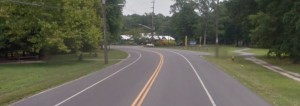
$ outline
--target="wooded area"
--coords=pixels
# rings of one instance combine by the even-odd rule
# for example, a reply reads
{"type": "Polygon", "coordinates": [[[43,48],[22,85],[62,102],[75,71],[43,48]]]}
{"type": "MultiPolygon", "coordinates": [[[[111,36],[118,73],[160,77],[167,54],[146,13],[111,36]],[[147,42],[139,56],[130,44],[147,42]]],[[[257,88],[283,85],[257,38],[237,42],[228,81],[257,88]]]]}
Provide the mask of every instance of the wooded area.
{"type": "MultiPolygon", "coordinates": [[[[231,0],[223,1],[218,5],[215,0],[172,0],[176,2],[171,7],[172,16],[165,16],[161,14],[155,14],[154,24],[157,34],[172,35],[176,38],[177,43],[183,42],[184,36],[188,36],[190,40],[198,41],[201,36],[203,45],[215,43],[216,31],[218,28],[219,40],[220,44],[233,44],[237,46],[246,46],[268,48],[270,54],[279,57],[288,57],[293,58],[296,63],[300,58],[300,32],[299,28],[300,24],[300,2],[296,0],[231,0]],[[217,18],[219,23],[216,29],[216,22],[217,18]],[[216,11],[219,6],[219,12],[216,11]]],[[[102,44],[101,6],[99,0],[53,0],[49,1],[41,0],[28,0],[24,1],[6,0],[0,1],[0,58],[5,58],[18,56],[37,55],[41,57],[46,54],[65,53],[79,53],[84,51],[93,52],[96,48],[102,44]]],[[[144,32],[151,32],[146,29],[140,27],[139,24],[151,26],[151,17],[152,13],[147,13],[140,15],[135,14],[122,17],[122,6],[116,5],[125,2],[124,0],[107,0],[107,12],[109,39],[111,43],[119,40],[120,33],[129,34],[144,32]]]]}
{"type": "MultiPolygon", "coordinates": [[[[265,48],[269,49],[269,55],[274,55],[278,57],[291,57],[296,63],[300,58],[300,2],[296,0],[229,0],[221,2],[217,6],[216,0],[172,0],[176,2],[171,7],[171,12],[173,13],[172,17],[160,15],[162,14],[155,15],[155,27],[157,33],[171,35],[176,38],[177,42],[183,42],[184,36],[188,36],[192,40],[199,41],[198,39],[202,37],[202,45],[210,44],[214,44],[216,39],[216,19],[220,20],[218,30],[220,44],[227,44],[239,46],[247,46],[265,48]],[[216,11],[218,6],[220,9],[218,15],[216,11]]],[[[137,24],[139,23],[150,26],[151,12],[150,14],[140,15],[133,15],[125,16],[124,20],[125,24],[124,29],[125,32],[131,29],[135,30],[140,28],[137,24]]]]}
{"type": "MultiPolygon", "coordinates": [[[[0,3],[0,58],[10,58],[24,56],[34,56],[38,55],[42,57],[47,54],[68,53],[94,52],[100,45],[102,41],[102,35],[101,4],[101,0],[50,0],[52,1],[44,0],[25,0],[21,1],[13,0],[2,0],[0,3]]],[[[121,11],[122,7],[115,5],[120,3],[124,3],[124,0],[110,0],[106,3],[107,7],[107,17],[113,17],[107,21],[111,35],[119,35],[119,32],[121,25],[120,19],[122,15],[121,11]]]]}

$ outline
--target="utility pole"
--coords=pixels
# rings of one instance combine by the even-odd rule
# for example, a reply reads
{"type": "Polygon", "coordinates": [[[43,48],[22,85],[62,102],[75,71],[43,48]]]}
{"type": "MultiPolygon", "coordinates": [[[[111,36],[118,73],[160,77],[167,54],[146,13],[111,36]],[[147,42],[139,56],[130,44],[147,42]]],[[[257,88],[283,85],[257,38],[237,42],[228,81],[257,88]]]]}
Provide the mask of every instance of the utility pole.
{"type": "Polygon", "coordinates": [[[218,34],[219,20],[219,0],[217,0],[216,14],[216,50],[215,52],[216,54],[215,53],[216,57],[219,57],[219,41],[218,34]]]}
{"type": "Polygon", "coordinates": [[[205,16],[206,20],[205,19],[205,24],[204,35],[203,46],[206,46],[207,37],[207,33],[208,21],[207,23],[208,19],[207,16],[205,16]]]}
{"type": "Polygon", "coordinates": [[[106,18],[106,0],[102,0],[101,7],[102,5],[102,19],[103,23],[102,21],[103,26],[103,30],[104,44],[104,64],[108,64],[108,52],[107,47],[108,43],[107,39],[108,41],[107,37],[107,33],[106,18]]]}
{"type": "Polygon", "coordinates": [[[154,13],[155,7],[155,0],[152,1],[153,5],[152,10],[153,8],[152,15],[152,25],[151,29],[152,27],[151,36],[152,36],[151,41],[152,39],[151,43],[154,44],[154,29],[155,31],[154,26],[154,19],[155,11],[154,13]]]}

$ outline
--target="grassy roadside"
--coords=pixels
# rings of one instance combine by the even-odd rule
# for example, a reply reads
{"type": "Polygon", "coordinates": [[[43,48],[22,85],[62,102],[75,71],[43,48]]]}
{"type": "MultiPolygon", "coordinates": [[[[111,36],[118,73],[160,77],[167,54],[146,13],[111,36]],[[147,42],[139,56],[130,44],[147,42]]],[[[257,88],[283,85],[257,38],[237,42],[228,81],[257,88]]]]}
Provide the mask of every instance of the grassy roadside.
{"type": "MultiPolygon", "coordinates": [[[[279,74],[275,73],[252,62],[246,60],[242,57],[235,57],[235,61],[234,62],[230,60],[230,56],[235,54],[231,52],[233,50],[224,48],[226,49],[221,52],[220,53],[221,57],[217,58],[210,56],[206,56],[205,58],[209,61],[216,64],[219,67],[229,74],[256,93],[262,97],[270,103],[276,106],[299,106],[300,104],[299,98],[300,92],[300,83],[297,82],[291,79],[285,77],[279,74]]],[[[256,54],[261,55],[261,56],[265,54],[266,50],[262,49],[250,49],[250,52],[256,54]]]]}
{"type": "Polygon", "coordinates": [[[292,60],[288,59],[280,59],[274,58],[262,57],[258,57],[258,58],[270,63],[276,66],[278,66],[286,70],[293,72],[298,73],[300,74],[300,63],[296,64],[292,63],[292,60]]]}
{"type": "Polygon", "coordinates": [[[104,65],[102,60],[102,51],[98,51],[98,57],[91,56],[89,53],[84,53],[84,61],[78,62],[76,54],[62,55],[53,57],[53,58],[48,64],[44,63],[26,64],[10,64],[0,65],[0,105],[6,105],[27,96],[41,91],[46,89],[80,77],[96,71],[103,68],[116,63],[120,61],[119,59],[124,59],[128,55],[124,52],[114,50],[109,51],[109,56],[111,60],[108,65],[104,65]]]}
{"type": "Polygon", "coordinates": [[[268,52],[268,50],[266,49],[252,48],[251,49],[244,51],[247,52],[252,53],[258,56],[266,56],[268,52]]]}
{"type": "MultiPolygon", "coordinates": [[[[203,52],[207,52],[213,54],[214,54],[216,49],[215,46],[208,45],[204,47],[195,46],[189,47],[178,46],[166,47],[160,47],[163,48],[177,49],[184,50],[196,51],[203,52]]],[[[220,46],[219,49],[221,55],[233,55],[231,56],[236,55],[232,52],[227,52],[229,51],[233,51],[238,49],[240,49],[235,47],[229,46],[220,46]]]]}
{"type": "Polygon", "coordinates": [[[256,57],[272,64],[273,65],[278,66],[284,69],[289,71],[299,73],[300,75],[300,63],[296,64],[292,63],[292,60],[286,58],[280,59],[279,59],[275,57],[266,57],[266,55],[268,51],[267,49],[251,49],[245,52],[255,53],[254,54],[258,56],[256,57]]]}
{"type": "MultiPolygon", "coordinates": [[[[238,80],[247,87],[262,97],[267,101],[273,105],[278,106],[300,106],[300,100],[299,102],[300,94],[300,83],[273,72],[252,62],[246,60],[242,57],[237,56],[237,54],[231,52],[240,48],[226,46],[220,48],[220,57],[216,58],[213,56],[205,56],[205,60],[206,59],[211,62],[216,64],[216,65],[234,78],[238,80]],[[231,61],[231,56],[235,56],[235,62],[231,61]]],[[[214,46],[208,46],[208,47],[196,50],[196,48],[193,48],[194,51],[202,51],[207,52],[214,53],[214,46]]],[[[266,50],[262,49],[251,49],[250,52],[255,54],[259,54],[263,56],[266,50]]],[[[185,50],[190,50],[186,48],[185,50]]],[[[173,47],[176,49],[178,48],[173,47]]],[[[270,60],[273,61],[275,60],[270,60]]]]}
{"type": "Polygon", "coordinates": [[[300,83],[293,80],[285,77],[279,74],[273,72],[256,64],[246,60],[244,58],[240,57],[236,57],[234,62],[230,61],[231,60],[226,59],[226,57],[217,58],[213,57],[205,57],[206,59],[215,64],[229,74],[256,93],[262,97],[270,103],[276,106],[299,106],[300,104],[299,98],[300,92],[300,83]]]}

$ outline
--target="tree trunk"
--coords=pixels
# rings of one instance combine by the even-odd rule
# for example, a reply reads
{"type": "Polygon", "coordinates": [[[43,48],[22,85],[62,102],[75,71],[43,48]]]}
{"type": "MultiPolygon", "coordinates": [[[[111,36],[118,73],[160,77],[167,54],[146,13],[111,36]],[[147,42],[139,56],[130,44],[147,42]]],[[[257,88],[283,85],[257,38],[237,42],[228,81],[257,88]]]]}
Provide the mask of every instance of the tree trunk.
{"type": "Polygon", "coordinates": [[[11,57],[14,57],[13,50],[11,53],[11,57]]]}
{"type": "Polygon", "coordinates": [[[8,58],[8,52],[5,52],[5,58],[8,58]]]}
{"type": "Polygon", "coordinates": [[[101,44],[100,47],[101,50],[103,50],[103,44],[101,44]]]}
{"type": "Polygon", "coordinates": [[[98,55],[96,51],[94,54],[94,57],[98,57],[98,55]]]}
{"type": "Polygon", "coordinates": [[[281,57],[281,53],[276,53],[276,57],[280,59],[281,57]]]}
{"type": "Polygon", "coordinates": [[[22,51],[22,56],[25,56],[26,55],[25,51],[22,51]]]}
{"type": "Polygon", "coordinates": [[[82,61],[83,60],[83,56],[82,52],[79,54],[78,61],[82,61]]]}
{"type": "Polygon", "coordinates": [[[39,59],[40,59],[44,58],[45,54],[45,53],[44,49],[40,49],[38,53],[39,59]]]}
{"type": "Polygon", "coordinates": [[[207,36],[207,26],[208,22],[205,22],[205,29],[204,33],[203,46],[206,46],[207,36]]]}
{"type": "Polygon", "coordinates": [[[48,63],[49,63],[52,57],[52,54],[48,51],[46,51],[45,54],[44,58],[47,64],[48,63]]]}
{"type": "Polygon", "coordinates": [[[293,59],[293,63],[295,64],[299,62],[299,56],[298,56],[294,58],[293,59]]]}

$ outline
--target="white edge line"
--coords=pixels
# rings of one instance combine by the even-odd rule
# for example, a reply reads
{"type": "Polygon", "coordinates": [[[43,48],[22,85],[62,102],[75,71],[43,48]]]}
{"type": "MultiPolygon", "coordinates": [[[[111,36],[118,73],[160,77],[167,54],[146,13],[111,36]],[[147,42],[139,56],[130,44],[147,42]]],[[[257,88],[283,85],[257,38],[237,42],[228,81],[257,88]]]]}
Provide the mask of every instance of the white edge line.
{"type": "Polygon", "coordinates": [[[196,70],[189,60],[184,56],[182,54],[172,51],[168,51],[171,52],[172,52],[184,58],[189,64],[195,73],[198,79],[203,87],[211,102],[213,106],[217,106],[216,105],[211,95],[207,89],[204,83],[196,70]]]}
{"type": "Polygon", "coordinates": [[[64,103],[80,94],[95,86],[100,83],[113,76],[120,72],[126,68],[137,62],[142,57],[141,53],[138,53],[139,55],[138,59],[137,59],[133,62],[122,68],[110,75],[101,80],[86,88],[77,93],[62,101],[55,105],[53,106],[59,106],[64,103]]]}
{"type": "MultiPolygon", "coordinates": [[[[58,88],[69,84],[74,82],[78,80],[80,80],[87,77],[91,76],[93,73],[90,73],[90,74],[80,77],[74,80],[72,80],[70,81],[57,86],[55,86],[51,88],[45,90],[31,96],[27,97],[24,98],[10,105],[11,106],[12,106],[26,100],[27,99],[29,99],[37,96],[51,91],[58,88]]],[[[130,53],[126,52],[128,53],[128,56],[126,57],[127,58],[115,64],[116,65],[120,64],[125,61],[125,60],[130,58],[131,57],[130,53]]],[[[137,52],[136,52],[136,53],[140,54],[137,52]]]]}

